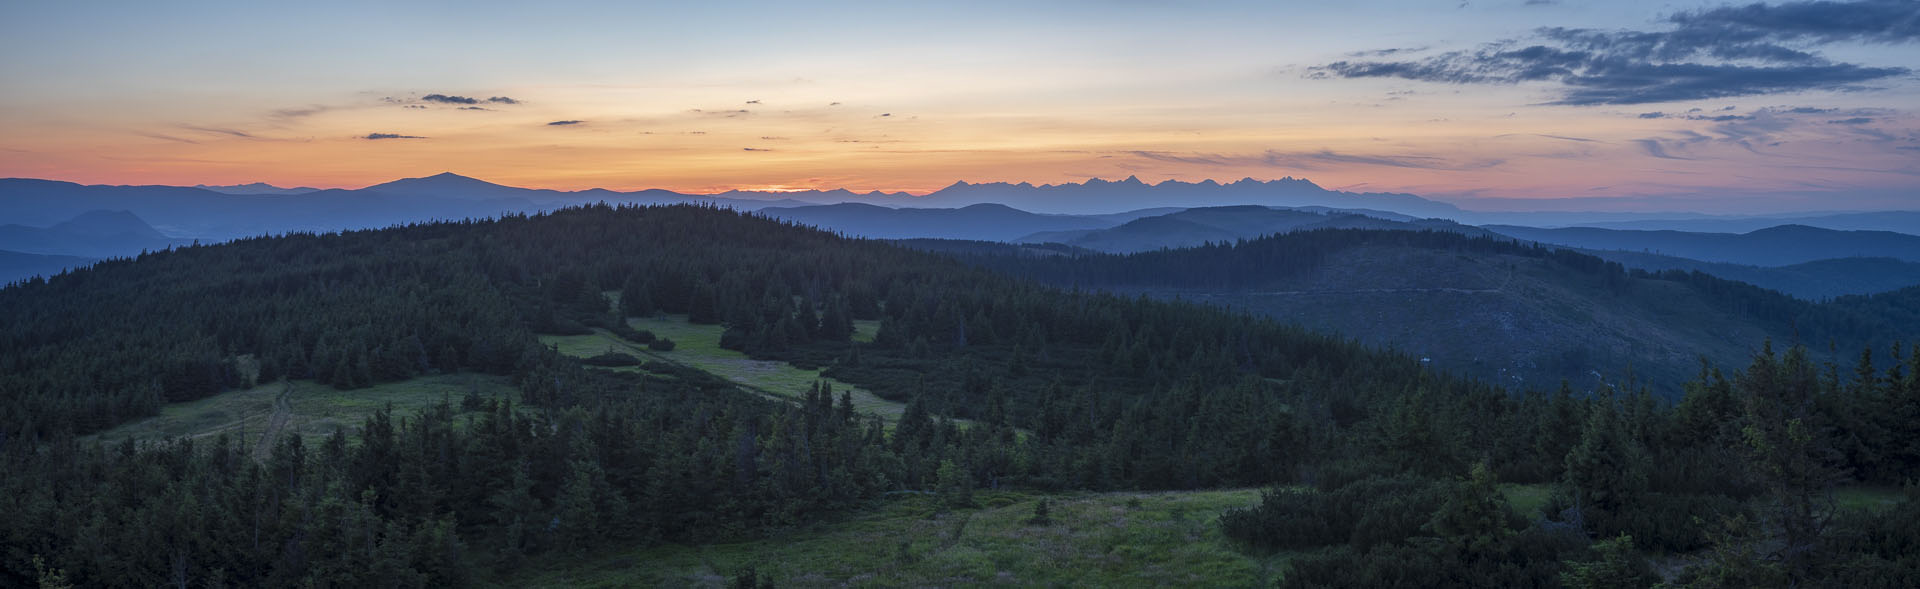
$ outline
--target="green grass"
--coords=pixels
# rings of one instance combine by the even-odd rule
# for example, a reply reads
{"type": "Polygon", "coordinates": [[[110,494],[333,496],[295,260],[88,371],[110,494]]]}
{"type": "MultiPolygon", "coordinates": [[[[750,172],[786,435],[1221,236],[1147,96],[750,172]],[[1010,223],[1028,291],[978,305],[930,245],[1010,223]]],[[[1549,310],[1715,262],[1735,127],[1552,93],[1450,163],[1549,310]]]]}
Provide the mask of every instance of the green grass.
{"type": "Polygon", "coordinates": [[[876,320],[853,320],[854,332],[851,337],[852,341],[863,343],[872,343],[880,325],[880,321],[876,320]]]}
{"type": "MultiPolygon", "coordinates": [[[[850,384],[822,376],[820,370],[807,370],[779,361],[754,360],[742,353],[721,348],[719,342],[723,327],[718,325],[700,325],[689,323],[683,314],[665,317],[629,319],[630,326],[673,341],[676,347],[672,351],[657,352],[621,339],[606,331],[597,329],[590,335],[560,336],[544,335],[539,338],[544,344],[556,346],[560,353],[577,357],[591,357],[611,350],[623,352],[644,358],[651,357],[686,365],[727,379],[757,392],[785,400],[801,399],[816,381],[829,382],[836,393],[850,391],[856,410],[893,420],[904,412],[905,404],[886,400],[850,384]]],[[[856,322],[855,340],[864,336],[870,341],[877,322],[856,322]]],[[[639,368],[621,368],[630,371],[639,368]]]]}
{"type": "Polygon", "coordinates": [[[1884,511],[1906,499],[1906,492],[1899,487],[1883,486],[1855,486],[1839,488],[1835,492],[1835,499],[1839,508],[1849,510],[1884,511]]]}
{"type": "Polygon", "coordinates": [[[250,389],[233,391],[194,401],[166,405],[160,415],[125,424],[90,437],[107,443],[132,438],[155,440],[182,437],[204,437],[224,433],[241,436],[251,444],[260,443],[269,428],[280,433],[296,433],[316,442],[340,426],[351,432],[356,431],[364,419],[390,403],[397,415],[406,415],[444,400],[457,405],[469,390],[477,390],[484,396],[510,396],[514,390],[504,378],[484,375],[460,374],[429,376],[357,390],[343,391],[309,381],[274,382],[250,389]],[[285,404],[278,402],[284,392],[285,404]]]}
{"type": "Polygon", "coordinates": [[[1026,524],[1041,496],[1016,493],[977,493],[979,508],[938,514],[932,497],[912,496],[891,499],[874,508],[840,521],[762,539],[700,546],[666,545],[544,560],[539,567],[499,581],[505,587],[619,587],[636,586],[721,587],[736,573],[750,566],[780,587],[909,587],[974,585],[1144,587],[1175,586],[1239,587],[1268,585],[1285,563],[1285,555],[1252,555],[1241,552],[1222,536],[1216,519],[1223,510],[1258,502],[1258,490],[1119,493],[1050,496],[1052,525],[1038,526],[1026,524]]]}
{"type": "Polygon", "coordinates": [[[1511,484],[1503,484],[1500,489],[1505,496],[1509,504],[1514,511],[1530,519],[1541,515],[1553,492],[1553,484],[1533,484],[1529,485],[1511,484]]]}

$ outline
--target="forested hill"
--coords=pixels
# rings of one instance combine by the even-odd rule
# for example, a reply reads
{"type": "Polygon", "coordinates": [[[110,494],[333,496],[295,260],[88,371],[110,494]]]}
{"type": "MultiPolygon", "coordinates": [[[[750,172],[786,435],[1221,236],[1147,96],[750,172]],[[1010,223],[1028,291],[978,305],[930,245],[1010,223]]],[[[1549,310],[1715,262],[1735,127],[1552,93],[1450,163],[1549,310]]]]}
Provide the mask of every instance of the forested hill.
{"type": "Polygon", "coordinates": [[[1920,287],[1868,296],[1846,296],[1820,304],[1696,272],[1644,272],[1571,250],[1443,231],[1317,230],[1200,247],[1122,255],[1089,253],[1067,256],[1008,256],[978,247],[923,242],[914,246],[943,251],[999,271],[1052,284],[1223,304],[1430,358],[1441,367],[1523,388],[1567,379],[1584,389],[1622,381],[1629,371],[1667,396],[1679,396],[1679,383],[1697,373],[1701,357],[1726,365],[1750,356],[1761,339],[1806,343],[1819,358],[1844,361],[1862,347],[1878,348],[1920,336],[1920,287]]]}
{"type": "MultiPolygon", "coordinates": [[[[192,493],[202,510],[239,513],[217,537],[261,537],[242,551],[182,538],[197,579],[217,568],[241,584],[280,584],[365,569],[360,553],[298,542],[322,531],[291,514],[343,508],[391,531],[356,531],[422,549],[415,569],[445,571],[433,558],[455,532],[471,546],[511,558],[604,536],[639,541],[709,537],[798,522],[886,491],[1007,485],[1044,489],[1181,488],[1252,485],[1292,479],[1312,449],[1378,399],[1416,389],[1450,400],[1501,398],[1494,389],[1430,374],[1408,359],[1272,323],[1192,306],[1059,292],[882,242],[850,239],[724,210],[681,206],[660,208],[587,207],[546,215],[256,239],[152,253],[0,290],[0,438],[8,472],[0,496],[14,497],[8,545],[31,546],[93,582],[118,566],[130,585],[160,585],[173,555],[139,552],[157,543],[138,526],[109,530],[89,522],[90,511],[117,522],[180,517],[178,493],[192,493]],[[511,375],[521,395],[475,406],[482,422],[456,429],[450,412],[372,423],[315,451],[285,439],[261,472],[237,466],[248,440],[203,440],[140,459],[131,444],[110,454],[71,437],[156,412],[164,405],[286,377],[347,389],[455,370],[511,375]],[[535,333],[578,333],[597,326],[627,335],[625,317],[662,313],[728,326],[721,344],[759,356],[830,368],[826,374],[910,405],[889,433],[828,398],[785,410],[756,396],[717,390],[688,375],[641,379],[586,368],[537,344],[535,333]],[[880,320],[873,343],[854,346],[848,337],[854,319],[880,320]],[[259,503],[259,476],[279,477],[294,490],[259,503]],[[103,479],[82,472],[173,466],[103,479]],[[536,534],[527,526],[557,518],[561,525],[536,534]],[[106,511],[80,507],[98,499],[116,506],[106,511]],[[300,545],[304,560],[279,562],[300,545]],[[602,294],[621,290],[618,310],[602,294]],[[947,418],[973,419],[963,431],[947,418]]],[[[29,574],[31,552],[6,553],[9,574],[29,574]]],[[[1437,469],[1468,460],[1464,455],[1424,462],[1437,469]]]]}
{"type": "MultiPolygon", "coordinates": [[[[0,565],[0,586],[461,586],[615,547],[724,541],[813,525],[894,497],[924,498],[963,528],[976,490],[1063,491],[1292,486],[1220,517],[1223,532],[1255,550],[1318,547],[1285,573],[1288,586],[1355,586],[1416,577],[1464,586],[1540,586],[1611,562],[1629,570],[1634,548],[1733,555],[1697,567],[1719,579],[1816,579],[1831,585],[1920,573],[1900,552],[1915,539],[1899,517],[1804,518],[1746,526],[1778,505],[1803,512],[1846,476],[1883,485],[1920,475],[1920,351],[1886,362],[1867,352],[1847,380],[1819,376],[1802,350],[1758,353],[1744,373],[1703,372],[1676,408],[1640,391],[1583,398],[1566,389],[1520,393],[1432,372],[1414,359],[1218,308],[1061,290],[882,242],[851,239],[729,211],[699,207],[598,208],[323,235],[294,235],[156,252],[0,290],[0,565]],[[332,387],[346,404],[365,386],[463,372],[504,374],[517,395],[469,395],[402,416],[384,410],[322,438],[211,435],[100,445],[77,436],[225,390],[287,379],[286,394],[332,387]],[[719,345],[762,359],[825,369],[822,375],[906,404],[897,420],[859,414],[849,395],[818,383],[786,402],[751,393],[723,378],[666,360],[565,357],[537,336],[587,333],[646,342],[635,326],[663,315],[720,331],[719,345]],[[1555,488],[1557,506],[1529,524],[1501,498],[1500,482],[1555,488]],[[1773,563],[1746,558],[1757,538],[1794,547],[1824,533],[1835,540],[1773,563]],[[850,337],[859,320],[879,322],[871,343],[850,337]]],[[[1297,255],[1251,247],[1224,250],[1218,266],[1159,273],[1195,284],[1258,285],[1263,280],[1230,257],[1264,251],[1277,261],[1297,255]]],[[[904,562],[948,547],[847,545],[904,562]]],[[[1325,261],[1342,239],[1436,240],[1420,234],[1325,233],[1325,261]]],[[[1089,276],[1124,276],[1129,258],[1081,258],[1089,276]]],[[[1078,536],[1035,511],[1030,538],[1078,536]]],[[[1003,572],[961,571],[926,583],[985,584],[1003,572]]],[[[1526,248],[1465,241],[1450,256],[1484,248],[1526,248]]],[[[1104,546],[1098,559],[1125,558],[1127,547],[1104,546]]],[[[1596,281],[1637,278],[1595,269],[1596,281]]]]}

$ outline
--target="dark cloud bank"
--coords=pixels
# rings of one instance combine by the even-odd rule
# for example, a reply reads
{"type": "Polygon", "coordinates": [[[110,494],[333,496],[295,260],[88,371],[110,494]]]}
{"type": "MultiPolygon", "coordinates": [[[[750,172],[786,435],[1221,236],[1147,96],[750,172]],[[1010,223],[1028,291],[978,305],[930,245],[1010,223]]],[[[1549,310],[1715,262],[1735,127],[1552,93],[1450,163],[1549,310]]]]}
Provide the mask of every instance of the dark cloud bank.
{"type": "Polygon", "coordinates": [[[1905,67],[1877,67],[1833,61],[1811,52],[1812,47],[1828,43],[1907,44],[1920,41],[1920,3],[1908,0],[1863,0],[1851,2],[1822,1],[1732,6],[1677,14],[1668,18],[1672,31],[1608,31],[1560,27],[1536,30],[1532,39],[1494,43],[1469,51],[1456,51],[1410,61],[1340,61],[1312,68],[1309,77],[1391,77],[1432,82],[1475,84],[1551,81],[1564,86],[1556,104],[1580,105],[1657,103],[1821,89],[1858,89],[1865,83],[1909,74],[1905,67]]]}
{"type": "Polygon", "coordinates": [[[481,103],[504,104],[510,105],[519,104],[520,101],[509,97],[497,96],[483,99],[454,95],[448,95],[435,93],[422,96],[420,100],[428,102],[461,105],[476,105],[481,103]]]}

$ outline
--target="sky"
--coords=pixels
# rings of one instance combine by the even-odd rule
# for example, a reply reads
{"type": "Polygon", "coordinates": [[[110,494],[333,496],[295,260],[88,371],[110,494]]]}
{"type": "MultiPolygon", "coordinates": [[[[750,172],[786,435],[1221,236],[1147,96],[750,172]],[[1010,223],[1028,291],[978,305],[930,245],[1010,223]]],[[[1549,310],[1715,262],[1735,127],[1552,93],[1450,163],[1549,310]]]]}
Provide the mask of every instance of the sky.
{"type": "Polygon", "coordinates": [[[958,181],[1055,183],[1135,175],[1144,181],[1300,177],[1339,190],[1415,193],[1481,210],[1690,210],[1706,212],[1920,209],[1920,0],[1781,3],[1502,1],[1095,2],[657,3],[607,2],[131,2],[12,0],[0,4],[0,177],[36,177],[96,184],[238,184],[351,188],[448,171],[509,185],[567,190],[664,188],[688,192],[838,188],[925,193],[958,181]]]}

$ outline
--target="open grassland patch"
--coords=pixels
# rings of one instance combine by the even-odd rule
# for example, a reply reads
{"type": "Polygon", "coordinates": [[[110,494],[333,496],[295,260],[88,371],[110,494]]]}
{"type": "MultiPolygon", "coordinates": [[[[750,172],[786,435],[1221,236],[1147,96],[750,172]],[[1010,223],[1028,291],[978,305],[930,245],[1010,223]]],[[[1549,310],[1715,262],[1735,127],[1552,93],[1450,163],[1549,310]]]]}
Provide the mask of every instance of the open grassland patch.
{"type": "Polygon", "coordinates": [[[613,549],[591,556],[556,559],[518,577],[501,580],[502,585],[532,587],[601,587],[634,586],[719,587],[750,566],[760,578],[781,587],[892,587],[998,585],[1025,586],[1265,586],[1278,576],[1286,555],[1251,555],[1236,549],[1221,533],[1216,520],[1224,510],[1258,502],[1258,490],[1058,495],[982,492],[975,497],[981,508],[941,511],[932,496],[899,496],[844,520],[748,541],[697,546],[667,545],[627,550],[613,549]],[[1049,501],[1050,525],[1029,523],[1040,500],[1049,501]]]}
{"type": "MultiPolygon", "coordinates": [[[[800,400],[817,381],[830,383],[837,397],[841,391],[850,392],[856,411],[867,414],[877,414],[893,422],[904,412],[905,403],[885,400],[861,388],[821,375],[821,369],[803,369],[781,361],[755,360],[740,352],[721,348],[719,342],[724,327],[717,325],[699,325],[688,322],[685,314],[659,317],[629,319],[629,326],[673,341],[676,347],[669,351],[657,351],[622,339],[605,330],[596,329],[593,334],[565,336],[544,335],[539,338],[544,344],[556,347],[562,354],[584,358],[612,351],[673,362],[701,370],[729,380],[750,390],[785,400],[800,400]]],[[[865,337],[869,342],[878,322],[856,321],[855,340],[865,337]]],[[[624,367],[617,370],[641,370],[634,367],[624,367]]]]}
{"type": "Polygon", "coordinates": [[[166,405],[159,415],[123,424],[92,437],[108,443],[133,438],[154,441],[179,437],[198,438],[225,433],[255,444],[288,433],[303,435],[311,443],[331,434],[337,426],[353,433],[369,415],[391,405],[396,416],[407,416],[444,400],[457,407],[470,390],[484,397],[514,398],[517,394],[506,378],[476,374],[431,375],[354,390],[339,390],[315,382],[302,380],[268,383],[249,389],[226,392],[195,401],[166,405]]]}

